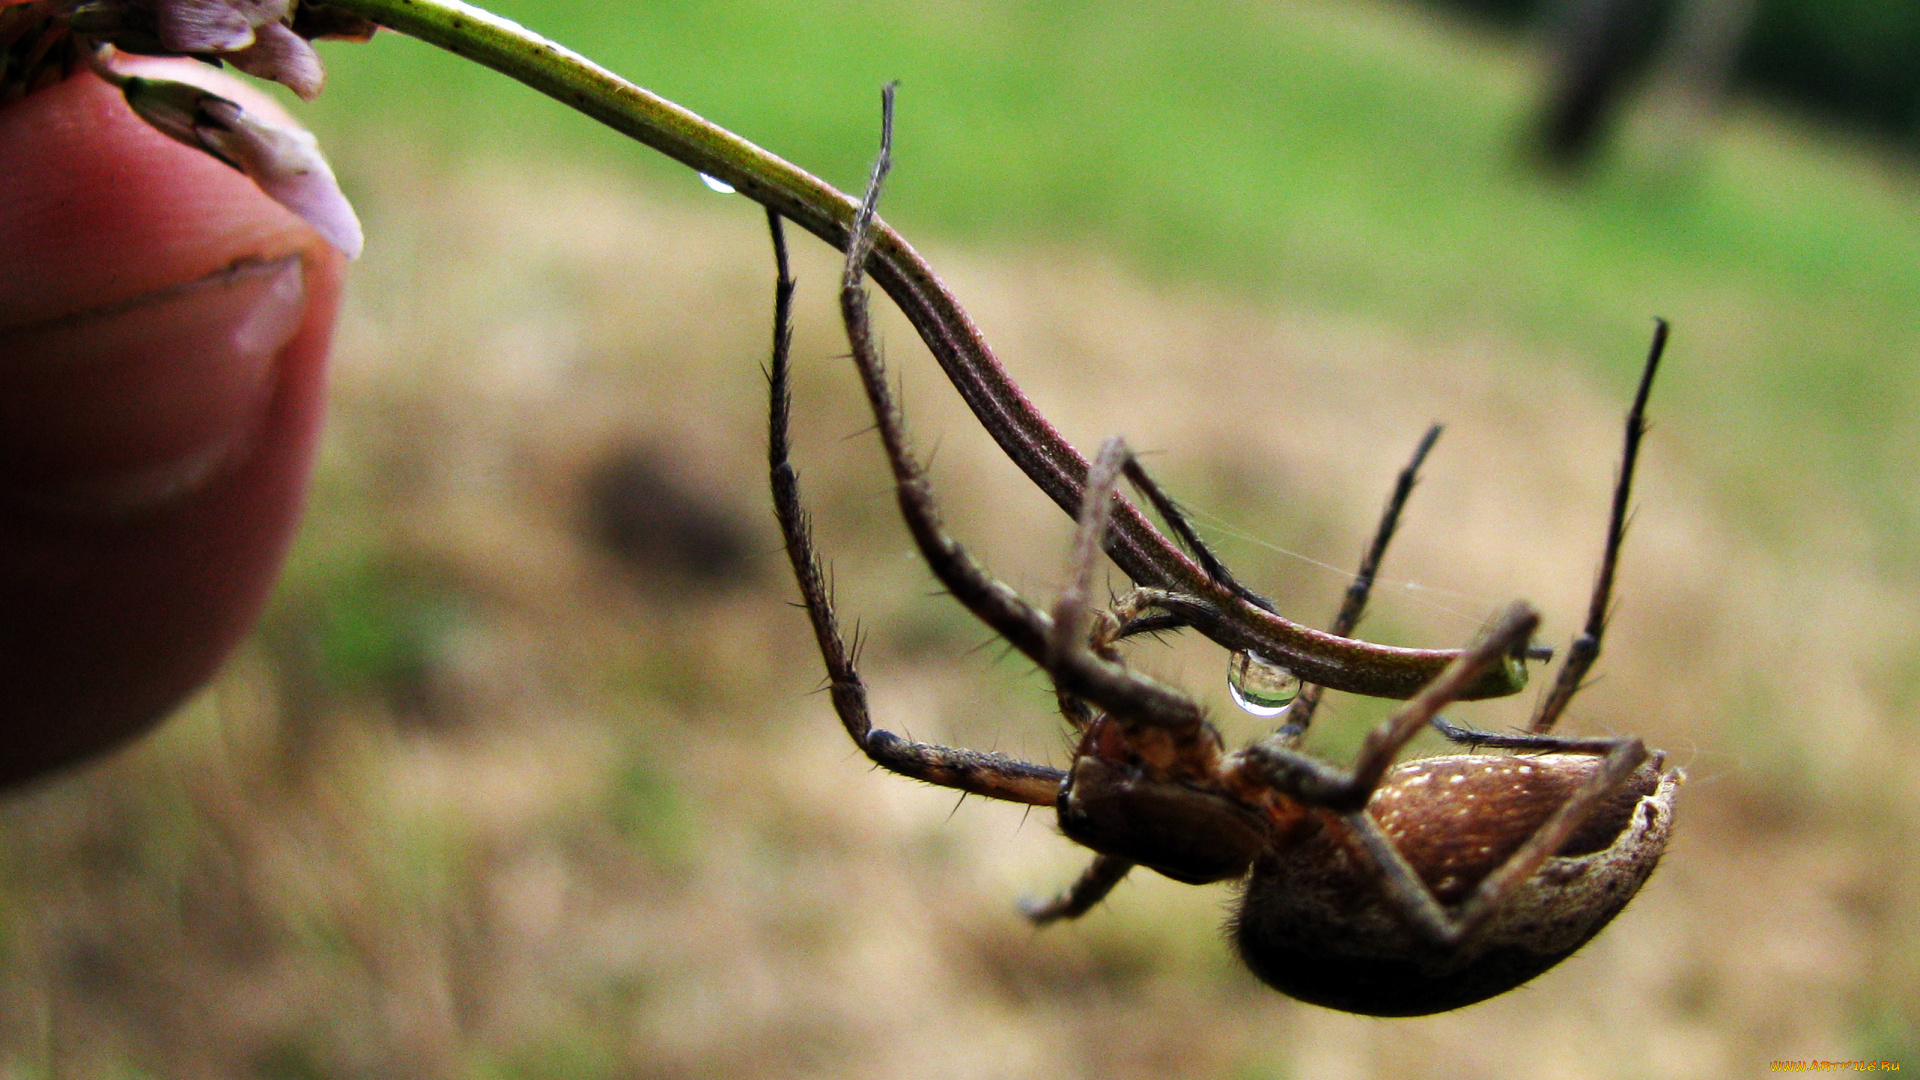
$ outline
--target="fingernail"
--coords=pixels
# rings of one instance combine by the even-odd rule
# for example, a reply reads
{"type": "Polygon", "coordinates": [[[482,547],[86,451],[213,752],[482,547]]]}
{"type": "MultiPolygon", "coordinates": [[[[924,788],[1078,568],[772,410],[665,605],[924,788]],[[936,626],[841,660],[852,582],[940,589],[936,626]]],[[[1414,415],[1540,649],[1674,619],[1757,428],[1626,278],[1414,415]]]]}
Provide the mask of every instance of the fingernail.
{"type": "Polygon", "coordinates": [[[272,398],[278,354],[302,324],[306,299],[300,258],[290,256],[270,261],[241,263],[204,278],[105,307],[0,333],[0,500],[21,508],[62,516],[121,517],[163,507],[190,496],[248,452],[272,398]]]}

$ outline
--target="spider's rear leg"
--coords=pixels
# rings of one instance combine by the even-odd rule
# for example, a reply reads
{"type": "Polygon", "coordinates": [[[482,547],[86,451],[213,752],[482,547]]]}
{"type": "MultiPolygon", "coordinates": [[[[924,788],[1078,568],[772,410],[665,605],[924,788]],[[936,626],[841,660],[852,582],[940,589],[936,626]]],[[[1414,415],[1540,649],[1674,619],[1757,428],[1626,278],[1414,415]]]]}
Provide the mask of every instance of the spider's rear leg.
{"type": "MultiPolygon", "coordinates": [[[[1341,607],[1328,630],[1342,637],[1351,637],[1364,613],[1384,554],[1397,529],[1400,516],[1418,480],[1419,470],[1443,431],[1442,425],[1435,423],[1430,426],[1417,445],[1409,462],[1401,471],[1357,572],[1346,590],[1341,607]]],[[[1325,690],[1318,684],[1308,683],[1303,686],[1287,711],[1285,723],[1275,735],[1282,745],[1296,747],[1303,740],[1325,690]]]]}
{"type": "Polygon", "coordinates": [[[1598,657],[1608,617],[1611,589],[1628,519],[1631,486],[1642,439],[1647,428],[1645,412],[1650,392],[1668,337],[1669,327],[1665,319],[1657,319],[1655,331],[1636,395],[1626,419],[1622,460],[1613,495],[1606,545],[1591,597],[1587,619],[1581,635],[1570,645],[1566,659],[1549,694],[1544,698],[1528,730],[1549,732],[1579,689],[1585,676],[1598,657]]]}
{"type": "Polygon", "coordinates": [[[1351,773],[1270,741],[1245,748],[1227,765],[1224,783],[1250,802],[1262,790],[1271,790],[1302,805],[1332,812],[1362,841],[1368,856],[1371,877],[1381,894],[1422,937],[1438,945],[1456,941],[1462,932],[1419,876],[1368,816],[1366,807],[1400,750],[1446,706],[1460,698],[1490,664],[1517,662],[1539,620],[1538,613],[1518,601],[1510,607],[1488,635],[1367,736],[1351,773]]]}
{"type": "Polygon", "coordinates": [[[993,798],[1044,806],[1054,805],[1065,772],[999,755],[913,742],[872,726],[865,688],[852,654],[839,630],[826,575],[816,551],[789,452],[791,303],[794,284],[789,272],[782,219],[771,210],[768,215],[779,273],[776,292],[774,340],[769,368],[769,466],[774,505],[791,564],[828,673],[833,704],[850,738],[879,766],[911,778],[993,798]]]}
{"type": "MultiPolygon", "coordinates": [[[[1435,423],[1425,432],[1406,465],[1397,476],[1395,484],[1359,566],[1343,597],[1342,604],[1329,628],[1329,632],[1340,637],[1352,637],[1365,611],[1387,548],[1397,532],[1400,517],[1419,479],[1419,471],[1443,431],[1442,425],[1435,423]]],[[[1287,711],[1285,724],[1273,735],[1281,746],[1297,747],[1304,738],[1326,689],[1320,684],[1306,683],[1287,711]]],[[[1529,661],[1551,660],[1553,653],[1550,647],[1530,645],[1524,656],[1529,661]]]]}
{"type": "MultiPolygon", "coordinates": [[[[1523,604],[1514,604],[1486,640],[1369,735],[1350,775],[1274,743],[1259,744],[1241,752],[1245,774],[1309,806],[1333,811],[1366,851],[1364,877],[1419,936],[1438,948],[1457,946],[1497,911],[1514,887],[1534,874],[1546,859],[1563,850],[1606,800],[1649,758],[1640,739],[1567,740],[1557,746],[1583,754],[1605,753],[1595,768],[1582,763],[1571,766],[1585,773],[1552,813],[1528,827],[1517,847],[1472,838],[1475,827],[1492,828],[1511,841],[1514,819],[1491,804],[1503,796],[1492,759],[1473,775],[1463,771],[1445,777],[1446,785],[1485,784],[1489,805],[1476,807],[1463,800],[1455,811],[1459,818],[1441,824],[1454,831],[1436,857],[1447,865],[1415,867],[1368,810],[1398,751],[1470,682],[1484,665],[1511,659],[1525,644],[1539,617],[1523,604]],[[1464,880],[1468,864],[1490,855],[1499,860],[1450,912],[1425,878],[1436,877],[1445,892],[1451,868],[1464,880]]],[[[1431,759],[1398,769],[1381,811],[1390,817],[1397,811],[1387,805],[1402,797],[1411,802],[1431,802],[1432,772],[1450,759],[1431,759]]],[[[1525,794],[1532,785],[1524,780],[1504,784],[1510,791],[1525,794]]],[[[1649,785],[1658,785],[1657,768],[1649,785]]]]}

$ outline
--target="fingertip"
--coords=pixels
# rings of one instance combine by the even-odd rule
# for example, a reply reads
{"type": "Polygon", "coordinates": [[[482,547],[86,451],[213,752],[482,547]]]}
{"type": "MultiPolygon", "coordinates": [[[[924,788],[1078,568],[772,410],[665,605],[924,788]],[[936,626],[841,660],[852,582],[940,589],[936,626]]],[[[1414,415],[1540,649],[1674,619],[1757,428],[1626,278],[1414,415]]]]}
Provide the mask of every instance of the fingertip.
{"type": "Polygon", "coordinates": [[[220,162],[173,143],[132,116],[113,88],[86,74],[0,110],[0,258],[0,409],[9,415],[0,480],[0,710],[0,784],[16,782],[99,752],[148,728],[208,679],[259,614],[297,523],[318,433],[327,352],[341,293],[345,261],[307,226],[220,162]],[[29,436],[42,440],[30,455],[8,442],[29,436]]]}
{"type": "MultiPolygon", "coordinates": [[[[127,107],[118,90],[86,72],[0,110],[0,248],[12,257],[0,261],[0,328],[105,305],[210,274],[240,257],[304,253],[324,243],[300,219],[262,194],[246,176],[207,155],[184,147],[147,126],[127,107]]],[[[171,60],[164,69],[170,77],[220,81],[220,89],[278,117],[285,114],[259,93],[198,64],[171,60]]]]}

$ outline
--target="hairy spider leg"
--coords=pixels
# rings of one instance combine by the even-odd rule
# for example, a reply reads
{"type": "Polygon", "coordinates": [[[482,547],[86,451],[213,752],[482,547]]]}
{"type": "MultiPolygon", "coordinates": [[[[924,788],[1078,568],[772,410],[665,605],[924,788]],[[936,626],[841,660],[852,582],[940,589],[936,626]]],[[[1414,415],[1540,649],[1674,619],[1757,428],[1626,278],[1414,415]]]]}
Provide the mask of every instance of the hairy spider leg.
{"type": "MultiPolygon", "coordinates": [[[[1410,918],[1410,923],[1437,945],[1455,945],[1498,910],[1506,894],[1562,848],[1599,805],[1650,758],[1639,738],[1576,738],[1549,733],[1598,655],[1607,619],[1612,583],[1626,526],[1633,473],[1646,428],[1645,408],[1668,334],[1668,323],[1659,319],[1640,384],[1626,420],[1623,457],[1614,492],[1606,548],[1590,602],[1588,620],[1528,731],[1500,735],[1458,727],[1430,713],[1426,720],[1450,740],[1464,745],[1525,751],[1588,754],[1601,757],[1601,765],[1564,804],[1451,914],[1445,911],[1365,811],[1337,807],[1372,856],[1388,895],[1410,918]]],[[[1245,752],[1259,774],[1279,789],[1313,803],[1313,775],[1326,767],[1271,743],[1245,752]]],[[[1371,750],[1393,746],[1395,717],[1370,736],[1346,793],[1349,803],[1369,769],[1371,750]]],[[[1415,713],[1416,698],[1400,715],[1415,713]]]]}
{"type": "MultiPolygon", "coordinates": [[[[1329,630],[1340,637],[1352,637],[1364,612],[1386,550],[1397,530],[1400,516],[1418,480],[1419,470],[1443,431],[1443,425],[1435,423],[1430,426],[1417,445],[1409,461],[1399,474],[1370,543],[1364,553],[1358,571],[1346,590],[1342,604],[1329,630]]],[[[1285,746],[1297,746],[1305,736],[1325,690],[1320,684],[1308,683],[1302,687],[1286,713],[1286,721],[1276,734],[1285,746]]]]}
{"type": "Polygon", "coordinates": [[[852,356],[866,392],[896,484],[896,495],[907,527],[935,575],[959,602],[1038,665],[1045,666],[1051,618],[987,573],[943,527],[933,499],[930,481],[908,444],[903,420],[872,335],[867,296],[862,284],[865,256],[871,247],[874,212],[881,185],[890,169],[892,85],[885,90],[882,146],[854,223],[839,300],[852,356]]]}
{"type": "Polygon", "coordinates": [[[1605,549],[1591,597],[1586,624],[1580,636],[1574,640],[1551,691],[1542,702],[1528,730],[1541,733],[1550,731],[1582,684],[1585,675],[1597,659],[1608,618],[1614,576],[1628,521],[1631,487],[1640,445],[1647,428],[1645,412],[1652,385],[1668,338],[1669,326],[1665,319],[1656,319],[1655,331],[1635,398],[1626,418],[1623,456],[1614,491],[1605,549]]]}
{"type": "MultiPolygon", "coordinates": [[[[1084,642],[1090,617],[1084,595],[1111,516],[1114,483],[1128,454],[1123,444],[1112,442],[1090,471],[1074,565],[1084,567],[1053,616],[1040,610],[984,570],[941,524],[928,477],[908,444],[904,422],[873,338],[863,278],[863,258],[870,245],[874,208],[890,163],[890,122],[883,126],[882,148],[856,219],[842,282],[841,307],[852,358],[860,375],[895,481],[901,514],[930,568],[953,597],[1052,675],[1061,690],[1085,700],[1122,722],[1187,733],[1206,727],[1200,706],[1176,689],[1097,656],[1084,642]],[[1064,633],[1057,624],[1060,611],[1072,616],[1074,630],[1064,633]]],[[[891,92],[885,96],[885,116],[891,116],[891,92]]]]}
{"type": "Polygon", "coordinates": [[[789,450],[791,305],[794,283],[789,271],[780,215],[770,210],[768,216],[779,273],[775,303],[775,332],[770,366],[769,463],[774,506],[790,560],[828,673],[832,702],[849,736],[879,767],[933,784],[998,799],[1042,806],[1054,806],[1065,772],[1001,755],[913,742],[871,724],[865,687],[850,651],[839,630],[826,574],[815,549],[789,450]]]}
{"type": "Polygon", "coordinates": [[[1597,659],[1609,615],[1612,584],[1628,520],[1630,492],[1640,445],[1646,430],[1645,409],[1668,335],[1668,323],[1657,318],[1655,333],[1633,403],[1626,418],[1623,454],[1612,498],[1607,541],[1590,600],[1586,626],[1569,647],[1568,656],[1549,694],[1543,699],[1526,732],[1494,733],[1464,727],[1436,717],[1432,726],[1449,741],[1466,746],[1541,752],[1581,752],[1604,753],[1606,749],[1583,749],[1587,744],[1612,741],[1568,739],[1550,734],[1552,728],[1583,684],[1584,677],[1597,659]]]}
{"type": "Polygon", "coordinates": [[[1523,652],[1539,617],[1528,605],[1518,602],[1510,606],[1489,635],[1369,735],[1350,773],[1270,741],[1245,748],[1228,768],[1227,785],[1239,777],[1311,806],[1334,811],[1361,843],[1384,896],[1408,920],[1408,925],[1438,948],[1456,946],[1498,910],[1508,892],[1531,875],[1567,842],[1592,811],[1648,758],[1640,739],[1571,741],[1586,752],[1606,754],[1599,769],[1451,914],[1446,910],[1368,813],[1365,806],[1400,750],[1491,663],[1504,662],[1523,652]]]}
{"type": "Polygon", "coordinates": [[[1242,599],[1270,613],[1276,612],[1274,605],[1267,599],[1239,581],[1193,527],[1184,510],[1145,469],[1136,456],[1128,455],[1124,463],[1123,473],[1132,485],[1145,496],[1167,524],[1179,542],[1203,569],[1210,580],[1225,587],[1242,599]]]}

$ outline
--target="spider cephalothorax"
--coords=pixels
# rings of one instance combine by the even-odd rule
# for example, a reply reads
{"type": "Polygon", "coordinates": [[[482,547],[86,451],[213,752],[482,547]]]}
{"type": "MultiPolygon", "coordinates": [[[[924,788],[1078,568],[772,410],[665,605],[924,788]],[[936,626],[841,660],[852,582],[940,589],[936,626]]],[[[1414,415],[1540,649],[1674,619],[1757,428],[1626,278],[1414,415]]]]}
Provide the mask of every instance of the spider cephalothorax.
{"type": "MultiPolygon", "coordinates": [[[[1097,853],[1080,879],[1056,898],[1022,905],[1036,924],[1083,915],[1137,865],[1186,883],[1241,882],[1233,939],[1249,968],[1271,986],[1306,1001],[1362,1013],[1409,1016],[1460,1007],[1518,986],[1574,952],[1625,906],[1653,870],[1666,846],[1680,774],[1634,737],[1567,738],[1551,731],[1598,654],[1652,378],[1667,336],[1661,323],[1626,428],[1626,445],[1604,554],[1585,626],[1528,729],[1512,735],[1467,731],[1438,716],[1446,704],[1521,686],[1538,617],[1525,603],[1512,604],[1474,647],[1445,657],[1435,673],[1405,682],[1406,704],[1368,736],[1351,770],[1329,765],[1298,750],[1320,696],[1311,685],[1287,709],[1285,725],[1268,738],[1231,752],[1195,700],[1124,665],[1116,644],[1134,634],[1192,628],[1232,650],[1260,652],[1266,603],[1232,578],[1118,439],[1110,440],[1086,473],[1068,584],[1050,610],[1041,610],[984,572],[942,528],[871,338],[862,279],[874,204],[889,163],[885,134],[881,156],[851,231],[841,302],[850,342],[896,480],[901,511],[931,569],[955,598],[1052,676],[1064,716],[1078,731],[1073,763],[1064,771],[997,755],[910,742],[871,726],[863,685],[838,628],[787,455],[787,317],[792,291],[778,215],[770,215],[779,264],[770,451],[776,510],[831,681],[832,698],[850,736],[878,765],[913,778],[995,798],[1055,808],[1062,833],[1097,853]],[[1088,598],[1124,476],[1152,503],[1203,570],[1197,592],[1146,581],[1108,611],[1096,611],[1088,598]],[[1455,743],[1510,753],[1465,753],[1394,764],[1405,744],[1429,725],[1455,743]]],[[[1336,641],[1350,638],[1435,428],[1403,472],[1374,541],[1331,629],[1336,641]]]]}

